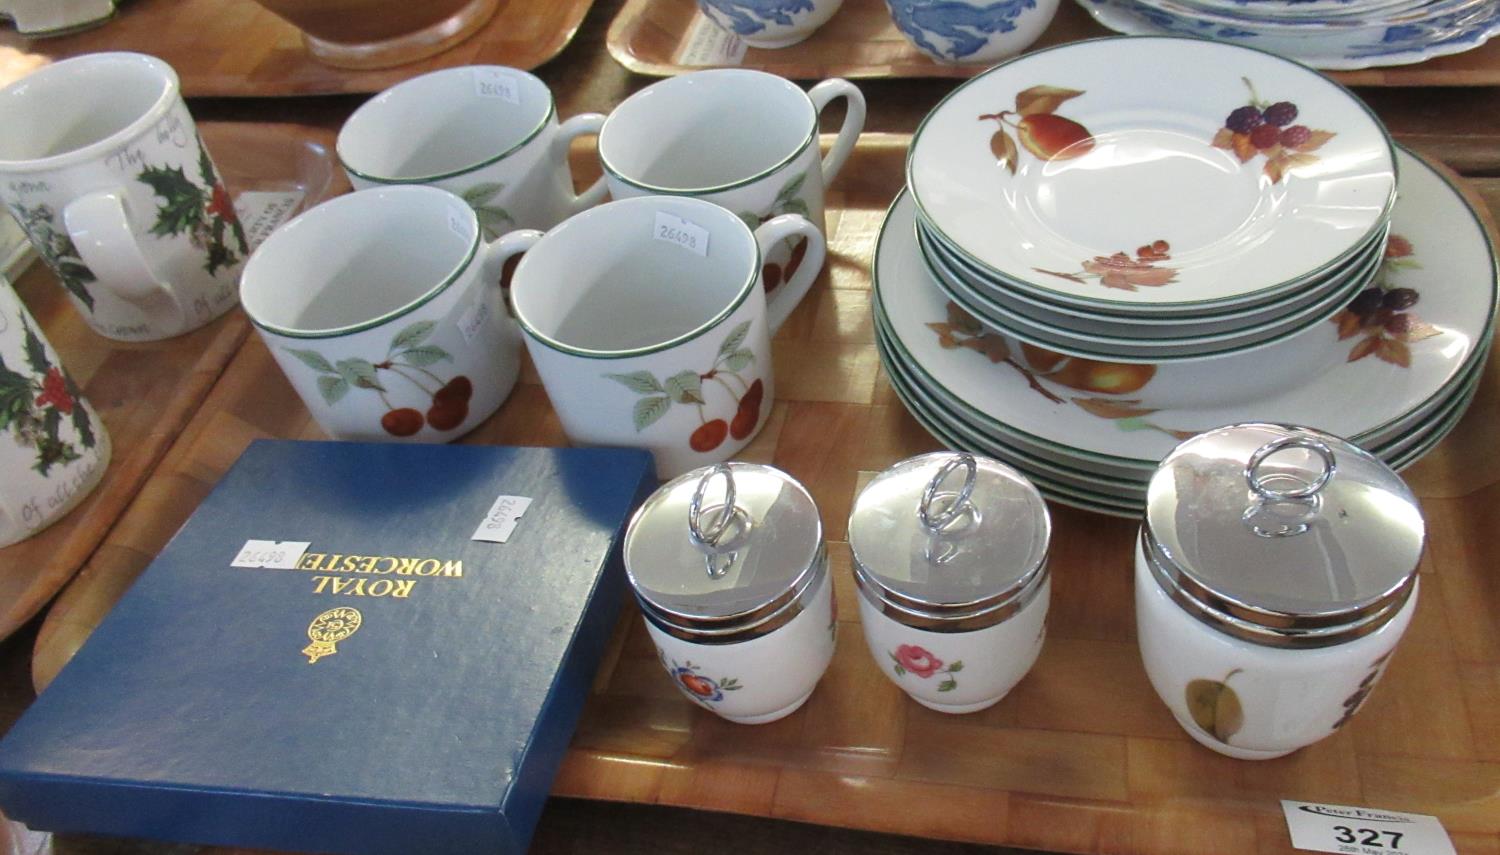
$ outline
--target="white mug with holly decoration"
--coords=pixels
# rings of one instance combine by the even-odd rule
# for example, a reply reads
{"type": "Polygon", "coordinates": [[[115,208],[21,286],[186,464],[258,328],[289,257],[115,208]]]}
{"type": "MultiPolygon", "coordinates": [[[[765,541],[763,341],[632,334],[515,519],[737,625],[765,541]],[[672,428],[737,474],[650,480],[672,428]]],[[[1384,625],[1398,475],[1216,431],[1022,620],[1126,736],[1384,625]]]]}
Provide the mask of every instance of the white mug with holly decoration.
{"type": "Polygon", "coordinates": [[[0,441],[0,548],[38,533],[72,509],[96,487],[108,466],[111,447],[105,428],[60,363],[57,355],[8,283],[0,277],[0,433],[6,437],[0,441]]]}
{"type": "MultiPolygon", "coordinates": [[[[865,100],[856,86],[840,78],[823,81],[805,93],[798,85],[775,75],[749,69],[716,69],[689,73],[657,82],[626,99],[610,113],[599,133],[599,151],[612,198],[620,199],[652,194],[687,196],[704,199],[733,211],[753,229],[777,215],[796,214],[806,217],[825,235],[824,189],[833,182],[864,128],[865,100]],[[819,156],[818,133],[820,112],[838,97],[848,104],[840,130],[827,156],[819,156]]],[[[795,275],[805,262],[806,243],[796,239],[767,251],[763,273],[768,294],[795,275]]]]}
{"type": "Polygon", "coordinates": [[[488,239],[519,228],[547,229],[604,199],[606,188],[602,177],[580,195],[575,193],[569,162],[569,146],[576,137],[598,134],[605,116],[595,113],[579,114],[560,124],[550,89],[538,78],[521,70],[499,66],[472,66],[446,69],[415,77],[382,92],[356,110],[342,127],[337,142],[337,155],[356,190],[395,184],[428,184],[458,194],[474,208],[488,239]]]}
{"type": "Polygon", "coordinates": [[[230,198],[183,102],[176,73],[160,59],[133,53],[101,53],[81,56],[41,68],[0,91],[0,125],[7,129],[0,141],[0,197],[57,276],[88,324],[102,336],[125,341],[159,340],[195,329],[222,315],[236,303],[238,277],[249,247],[230,198]]]}
{"type": "Polygon", "coordinates": [[[463,435],[494,412],[507,397],[517,378],[520,361],[519,334],[507,310],[499,283],[503,261],[514,253],[509,237],[485,245],[477,216],[461,198],[437,188],[405,185],[355,193],[326,202],[284,224],[259,246],[245,267],[242,288],[242,305],[273,355],[319,425],[334,439],[375,441],[446,442],[463,435]]]}
{"type": "Polygon", "coordinates": [[[727,210],[697,199],[656,195],[612,202],[571,218],[544,236],[534,231],[513,232],[514,252],[526,251],[512,279],[512,303],[532,359],[568,437],[576,444],[638,447],[653,451],[659,477],[666,479],[698,467],[728,459],[749,443],[764,423],[774,400],[770,339],[810,287],[826,253],[822,236],[808,220],[795,214],[776,217],[752,230],[727,210]],[[807,265],[768,300],[761,285],[762,254],[768,246],[794,235],[808,240],[807,265]]]}

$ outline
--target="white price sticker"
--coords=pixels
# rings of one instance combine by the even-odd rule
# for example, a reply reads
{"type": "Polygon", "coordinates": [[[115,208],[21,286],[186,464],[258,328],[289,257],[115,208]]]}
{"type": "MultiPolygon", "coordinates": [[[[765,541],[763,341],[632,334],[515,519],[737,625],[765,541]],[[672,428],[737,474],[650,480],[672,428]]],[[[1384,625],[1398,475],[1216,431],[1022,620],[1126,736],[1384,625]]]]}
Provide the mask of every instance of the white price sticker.
{"type": "Polygon", "coordinates": [[[517,81],[513,75],[495,68],[477,68],[472,71],[476,94],[488,98],[498,98],[512,104],[520,104],[520,99],[517,81]]]}
{"type": "Polygon", "coordinates": [[[708,251],[709,235],[706,229],[696,224],[669,213],[660,211],[656,213],[653,231],[655,239],[675,244],[700,256],[706,256],[708,251]]]}
{"type": "Polygon", "coordinates": [[[1439,820],[1434,816],[1347,806],[1281,800],[1293,846],[1301,850],[1359,855],[1456,855],[1453,845],[1439,820]]]}
{"type": "Polygon", "coordinates": [[[716,24],[700,11],[689,26],[689,31],[675,57],[675,64],[687,66],[738,66],[743,62],[748,46],[740,37],[716,24]]]}
{"type": "Polygon", "coordinates": [[[488,300],[482,295],[488,291],[481,288],[481,297],[461,315],[457,321],[457,326],[466,344],[472,343],[472,339],[477,335],[491,315],[488,300]]]}
{"type": "Polygon", "coordinates": [[[285,192],[247,191],[239,194],[233,202],[237,215],[244,228],[248,244],[252,249],[256,247],[297,210],[304,198],[304,193],[297,191],[285,192]]]}
{"type": "Polygon", "coordinates": [[[230,566],[242,568],[295,569],[297,564],[310,546],[310,542],[275,541],[248,539],[240,551],[232,561],[230,566]]]}
{"type": "Polygon", "coordinates": [[[501,543],[505,543],[515,530],[521,518],[533,500],[527,497],[501,495],[496,500],[472,537],[473,540],[501,543]]]}

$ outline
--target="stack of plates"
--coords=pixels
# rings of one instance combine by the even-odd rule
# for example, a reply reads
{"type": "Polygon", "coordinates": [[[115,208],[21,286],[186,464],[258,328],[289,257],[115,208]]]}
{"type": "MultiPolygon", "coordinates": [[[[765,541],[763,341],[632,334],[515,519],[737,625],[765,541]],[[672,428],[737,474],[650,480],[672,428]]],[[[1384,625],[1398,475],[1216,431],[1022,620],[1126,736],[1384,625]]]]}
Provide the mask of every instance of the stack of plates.
{"type": "Polygon", "coordinates": [[[1185,35],[1203,37],[1269,51],[1321,68],[1343,70],[1406,64],[1473,49],[1500,32],[1500,5],[1493,0],[1078,0],[1098,21],[1117,32],[1140,35],[1185,35]]]}
{"type": "Polygon", "coordinates": [[[1484,227],[1460,195],[1433,169],[1402,150],[1382,169],[1390,148],[1360,142],[1370,118],[1357,107],[1341,111],[1320,77],[1300,82],[1259,63],[1290,64],[1253,52],[1202,42],[1128,40],[1144,56],[1106,65],[1069,52],[1099,50],[1103,41],[1051,51],[992,70],[956,91],[922,124],[908,159],[908,189],[892,205],[881,234],[873,271],[879,350],[896,392],[917,419],[949,445],[995,456],[1020,469],[1054,500],[1108,513],[1137,515],[1156,462],[1185,436],[1237,421],[1301,423],[1344,436],[1398,467],[1414,462],[1453,428],[1474,392],[1494,328],[1496,264],[1484,227]],[[1308,111],[1333,137],[1273,182],[1262,158],[1223,165],[1213,120],[1194,117],[1202,90],[1232,91],[1250,73],[1308,111]],[[1091,147],[1073,157],[1048,157],[1043,141],[992,142],[995,130],[1038,136],[1068,126],[1034,119],[1015,129],[1010,120],[1054,115],[1090,132],[1091,147]],[[1173,105],[1131,77],[1156,75],[1150,60],[1198,69],[1190,93],[1171,92],[1173,105]],[[1181,341],[1225,336],[1251,339],[1284,327],[1269,338],[1206,357],[1182,356],[1181,341]],[[1126,359],[1074,346],[1090,337],[1118,348],[1129,342],[1159,357],[1126,359]],[[1085,246],[1090,264],[1030,261],[1085,246]],[[1112,266],[1097,248],[1124,244],[1130,257],[1112,266]],[[1399,202],[1378,180],[1399,170],[1399,202]],[[1067,348],[1040,340],[1043,327],[1053,327],[1067,348]],[[1095,111],[1084,100],[1096,90],[1112,95],[1095,111]],[[1184,229],[1184,236],[1151,233],[1164,221],[1184,229]],[[1076,274],[1071,278],[1034,274],[1035,268],[1076,274]],[[1252,188],[1242,195],[1230,180],[1235,174],[1252,188]],[[1214,197],[1238,206],[1220,216],[1214,197]],[[1162,329],[1191,330],[1190,335],[1162,337],[1162,329]],[[1180,287],[1190,299],[1161,299],[1180,287]],[[1219,55],[1182,57],[1183,49],[1219,55]],[[1275,230],[1254,222],[1272,217],[1275,230]]]}

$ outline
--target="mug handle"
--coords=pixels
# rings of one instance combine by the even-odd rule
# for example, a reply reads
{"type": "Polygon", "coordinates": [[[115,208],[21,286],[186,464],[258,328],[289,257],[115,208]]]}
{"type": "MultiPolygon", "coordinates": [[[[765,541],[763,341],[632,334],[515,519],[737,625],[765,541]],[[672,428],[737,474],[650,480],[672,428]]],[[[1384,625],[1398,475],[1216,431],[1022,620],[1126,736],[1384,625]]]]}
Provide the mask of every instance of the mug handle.
{"type": "Polygon", "coordinates": [[[829,152],[822,160],[822,168],[825,187],[831,184],[851,152],[863,128],[866,115],[866,104],[863,94],[854,84],[840,78],[832,78],[815,85],[807,94],[819,115],[834,98],[843,97],[846,101],[846,114],[837,138],[829,152]]]}
{"type": "MultiPolygon", "coordinates": [[[[572,117],[561,125],[554,141],[554,154],[560,167],[571,177],[571,170],[568,164],[569,147],[573,139],[582,136],[598,136],[606,117],[598,113],[586,113],[572,117]]],[[[601,175],[593,184],[569,203],[569,215],[575,214],[599,204],[604,199],[607,192],[605,177],[601,175]]]]}
{"type": "Polygon", "coordinates": [[[99,283],[123,299],[138,306],[149,315],[164,316],[170,320],[166,327],[176,332],[186,326],[188,320],[186,310],[178,296],[169,285],[158,278],[136,241],[125,206],[123,190],[112,189],[92,192],[71,201],[62,211],[65,228],[76,247],[80,257],[99,283]]]}
{"type": "Polygon", "coordinates": [[[809,245],[806,255],[795,276],[784,284],[767,302],[767,314],[770,333],[774,335],[807,293],[823,266],[826,253],[825,240],[820,230],[810,221],[801,215],[785,214],[770,219],[755,230],[754,234],[762,257],[781,241],[797,235],[804,235],[809,245]]]}

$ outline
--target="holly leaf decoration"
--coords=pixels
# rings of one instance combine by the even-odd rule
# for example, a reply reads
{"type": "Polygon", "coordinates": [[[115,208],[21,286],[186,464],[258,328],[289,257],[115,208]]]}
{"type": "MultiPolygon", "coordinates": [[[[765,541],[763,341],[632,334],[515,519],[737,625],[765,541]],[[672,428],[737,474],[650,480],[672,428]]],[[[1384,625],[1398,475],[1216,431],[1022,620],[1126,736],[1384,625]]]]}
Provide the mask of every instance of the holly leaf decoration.
{"type": "Polygon", "coordinates": [[[636,431],[640,432],[662,418],[670,408],[672,401],[670,397],[665,396],[644,397],[636,402],[633,411],[633,420],[636,431]]]}
{"type": "Polygon", "coordinates": [[[646,395],[656,393],[665,393],[666,391],[653,375],[649,372],[643,370],[624,374],[606,374],[602,376],[620,383],[638,394],[646,395]]]}
{"type": "Polygon", "coordinates": [[[27,362],[34,374],[44,375],[53,367],[47,357],[45,345],[23,316],[22,320],[24,333],[24,349],[27,362]]]}
{"type": "Polygon", "coordinates": [[[1019,92],[1016,97],[1016,112],[1023,116],[1055,112],[1057,108],[1066,101],[1084,94],[1084,91],[1045,85],[1038,85],[1019,92]]]}
{"type": "Polygon", "coordinates": [[[0,430],[7,428],[24,413],[28,411],[34,393],[29,381],[26,377],[8,368],[0,357],[0,430]]]}
{"type": "Polygon", "coordinates": [[[744,369],[754,362],[754,356],[753,352],[747,349],[740,349],[732,353],[724,359],[723,365],[726,370],[732,372],[737,372],[744,369]]]}
{"type": "Polygon", "coordinates": [[[42,422],[43,438],[38,445],[39,459],[35,467],[36,471],[45,476],[53,463],[64,462],[68,452],[60,437],[62,414],[56,407],[48,407],[43,415],[42,422]]]}
{"type": "Polygon", "coordinates": [[[443,348],[433,345],[427,345],[410,348],[402,352],[397,356],[416,368],[434,364],[441,361],[453,361],[452,356],[443,348]]]}
{"type": "Polygon", "coordinates": [[[74,396],[75,404],[71,413],[71,420],[75,431],[78,435],[80,443],[86,448],[93,448],[97,442],[92,426],[92,422],[88,415],[86,408],[79,402],[76,392],[72,387],[71,379],[68,381],[70,395],[74,396]]]}
{"type": "Polygon", "coordinates": [[[203,212],[206,201],[204,191],[187,177],[181,167],[145,167],[137,178],[151,187],[154,194],[164,200],[158,204],[157,221],[151,230],[152,234],[163,236],[177,235],[188,231],[203,220],[203,212]]]}
{"type": "Polygon", "coordinates": [[[436,324],[434,321],[418,321],[406,326],[393,337],[388,353],[404,348],[409,348],[419,344],[428,338],[435,328],[436,324]]]}
{"type": "Polygon", "coordinates": [[[359,358],[350,358],[336,362],[336,368],[340,376],[351,385],[357,387],[385,391],[383,385],[377,380],[375,366],[367,360],[359,358]]]}
{"type": "Polygon", "coordinates": [[[335,374],[339,373],[325,357],[315,351],[302,349],[283,348],[289,353],[314,370],[322,373],[335,374]]]}
{"type": "Polygon", "coordinates": [[[700,404],[704,403],[701,386],[701,379],[695,371],[685,370],[667,378],[664,384],[666,391],[676,403],[687,404],[700,404]]]}
{"type": "Polygon", "coordinates": [[[81,263],[64,259],[58,259],[56,263],[58,273],[64,287],[71,293],[92,312],[94,305],[94,299],[86,287],[86,283],[96,281],[96,277],[89,268],[81,263]]]}
{"type": "Polygon", "coordinates": [[[991,151],[997,160],[997,165],[1005,167],[1012,175],[1016,175],[1017,169],[1018,150],[1015,143],[1011,136],[1002,128],[995,131],[990,142],[991,151]]]}
{"type": "Polygon", "coordinates": [[[335,404],[345,396],[349,390],[349,384],[343,377],[332,375],[322,375],[317,378],[317,385],[320,393],[327,404],[331,406],[335,404]]]}
{"type": "Polygon", "coordinates": [[[219,269],[230,266],[237,262],[238,258],[222,240],[223,222],[218,220],[215,227],[214,239],[208,243],[205,267],[210,276],[216,275],[219,269]]]}
{"type": "Polygon", "coordinates": [[[717,358],[722,359],[739,350],[747,335],[752,322],[747,320],[737,325],[720,345],[717,358]]]}

